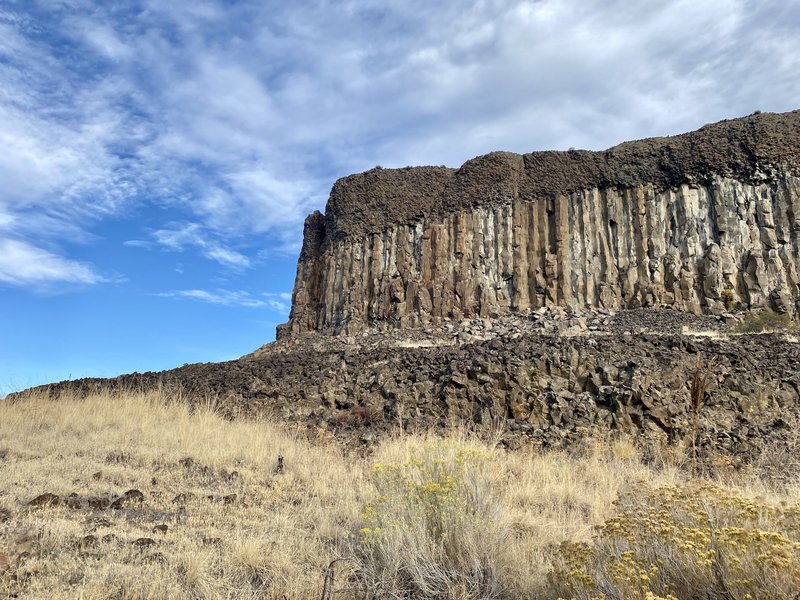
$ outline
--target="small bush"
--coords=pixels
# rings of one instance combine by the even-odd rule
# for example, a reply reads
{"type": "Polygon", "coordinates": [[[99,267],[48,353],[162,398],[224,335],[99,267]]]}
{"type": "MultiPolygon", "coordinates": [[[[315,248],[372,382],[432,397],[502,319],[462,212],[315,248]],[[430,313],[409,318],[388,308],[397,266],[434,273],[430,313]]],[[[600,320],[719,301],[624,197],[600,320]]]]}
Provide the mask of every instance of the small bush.
{"type": "Polygon", "coordinates": [[[652,488],[642,484],[620,497],[618,514],[599,527],[591,543],[569,543],[562,545],[552,576],[555,589],[559,595],[577,600],[606,599],[646,600],[669,599],[697,600],[722,597],[740,599],[795,599],[800,585],[800,510],[796,507],[778,507],[745,499],[709,483],[695,483],[687,485],[652,488]]]}
{"type": "Polygon", "coordinates": [[[734,290],[727,288],[722,290],[721,294],[721,298],[727,311],[734,310],[736,303],[734,290]]]}
{"type": "Polygon", "coordinates": [[[371,471],[378,495],[367,505],[361,519],[359,553],[372,587],[385,590],[403,597],[426,598],[497,598],[503,593],[502,562],[506,529],[501,520],[497,494],[492,491],[488,470],[490,461],[488,453],[455,443],[438,442],[426,444],[413,451],[405,463],[388,465],[376,464],[371,471]]]}

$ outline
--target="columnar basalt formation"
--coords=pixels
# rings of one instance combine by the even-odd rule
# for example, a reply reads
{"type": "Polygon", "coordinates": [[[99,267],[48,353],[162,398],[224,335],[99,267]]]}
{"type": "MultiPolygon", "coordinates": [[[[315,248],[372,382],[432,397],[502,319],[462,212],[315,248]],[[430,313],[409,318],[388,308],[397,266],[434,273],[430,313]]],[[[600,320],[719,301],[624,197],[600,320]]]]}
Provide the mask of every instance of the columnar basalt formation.
{"type": "Polygon", "coordinates": [[[787,315],[746,313],[753,306],[796,314],[800,279],[800,112],[757,116],[711,125],[691,134],[623,144],[604,152],[495,153],[474,159],[457,170],[438,167],[375,169],[336,182],[325,215],[316,212],[307,219],[289,323],[279,328],[280,339],[234,361],[189,365],[169,371],[55,383],[30,391],[48,396],[157,389],[193,401],[217,396],[230,416],[266,414],[368,443],[380,432],[458,426],[508,428],[504,441],[510,449],[528,441],[547,447],[568,446],[611,431],[634,437],[650,450],[669,442],[688,444],[690,432],[709,461],[720,452],[740,464],[761,456],[793,456],[800,417],[800,323],[787,315]],[[709,384],[699,404],[692,383],[699,376],[709,384]],[[767,327],[773,333],[749,334],[767,327]]]}
{"type": "Polygon", "coordinates": [[[423,325],[444,319],[521,313],[547,306],[618,309],[667,305],[687,312],[719,314],[727,309],[764,307],[781,312],[796,312],[800,290],[800,111],[781,114],[759,114],[709,125],[686,135],[629,142],[602,152],[577,151],[518,154],[496,152],[469,161],[458,170],[436,167],[376,169],[339,180],[334,186],[324,215],[317,212],[307,218],[289,322],[279,328],[279,337],[308,332],[353,333],[372,326],[387,328],[423,325]]]}

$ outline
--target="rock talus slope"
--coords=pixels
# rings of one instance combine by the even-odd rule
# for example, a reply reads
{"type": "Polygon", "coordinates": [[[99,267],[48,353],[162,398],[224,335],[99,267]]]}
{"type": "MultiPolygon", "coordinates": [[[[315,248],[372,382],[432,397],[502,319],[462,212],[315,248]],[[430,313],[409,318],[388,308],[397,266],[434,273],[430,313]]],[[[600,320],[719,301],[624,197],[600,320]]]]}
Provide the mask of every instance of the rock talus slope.
{"type": "Polygon", "coordinates": [[[368,443],[382,432],[468,427],[504,431],[502,442],[511,449],[523,444],[550,448],[579,445],[594,436],[623,435],[635,437],[645,448],[686,441],[694,417],[689,403],[691,381],[697,372],[707,379],[707,393],[699,412],[698,444],[745,463],[784,445],[794,447],[800,420],[800,343],[794,334],[735,335],[718,317],[696,316],[671,310],[598,311],[577,316],[559,308],[524,318],[468,319],[423,329],[370,330],[355,336],[308,335],[270,344],[249,355],[230,362],[187,365],[167,372],[124,375],[111,380],[85,379],[53,384],[35,392],[55,397],[65,394],[87,395],[100,390],[173,390],[190,402],[219,396],[219,410],[231,416],[264,415],[316,431],[327,430],[346,440],[368,443]]]}
{"type": "Polygon", "coordinates": [[[613,309],[666,306],[698,314],[719,314],[732,308],[766,308],[794,314],[800,293],[800,111],[781,114],[760,114],[710,125],[690,134],[625,143],[603,152],[576,151],[517,154],[498,152],[473,159],[457,170],[440,167],[376,169],[339,180],[333,188],[325,214],[315,213],[306,220],[304,245],[298,265],[290,322],[278,328],[279,338],[314,331],[352,334],[369,327],[389,328],[425,325],[447,318],[488,317],[552,306],[613,309]]]}

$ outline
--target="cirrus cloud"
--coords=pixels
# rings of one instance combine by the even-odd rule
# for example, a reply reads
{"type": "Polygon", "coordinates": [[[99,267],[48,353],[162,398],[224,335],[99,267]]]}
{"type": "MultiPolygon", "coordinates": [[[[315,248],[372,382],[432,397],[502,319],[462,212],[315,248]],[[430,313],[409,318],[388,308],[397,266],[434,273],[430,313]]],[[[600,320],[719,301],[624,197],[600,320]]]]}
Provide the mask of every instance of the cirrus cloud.
{"type": "Polygon", "coordinates": [[[230,307],[234,306],[252,308],[257,308],[270,306],[268,302],[253,297],[248,293],[244,291],[235,291],[220,289],[212,291],[197,289],[190,289],[188,290],[180,290],[160,293],[158,295],[162,297],[185,298],[207,303],[221,305],[230,307]]]}
{"type": "Polygon", "coordinates": [[[148,214],[135,237],[208,259],[228,269],[246,271],[260,252],[290,256],[298,249],[305,213],[322,207],[334,178],[377,165],[442,164],[456,166],[475,155],[498,149],[523,152],[536,149],[578,147],[600,149],[630,138],[679,133],[709,122],[762,110],[793,110],[800,95],[800,5],[773,0],[683,0],[589,3],[578,0],[488,0],[474,3],[403,0],[302,3],[221,2],[169,3],[141,0],[118,5],[86,0],[52,3],[42,1],[9,3],[0,13],[0,185],[0,228],[14,222],[14,237],[35,248],[90,240],[97,223],[148,214]],[[178,222],[196,225],[199,237],[170,247],[165,235],[178,222]]]}

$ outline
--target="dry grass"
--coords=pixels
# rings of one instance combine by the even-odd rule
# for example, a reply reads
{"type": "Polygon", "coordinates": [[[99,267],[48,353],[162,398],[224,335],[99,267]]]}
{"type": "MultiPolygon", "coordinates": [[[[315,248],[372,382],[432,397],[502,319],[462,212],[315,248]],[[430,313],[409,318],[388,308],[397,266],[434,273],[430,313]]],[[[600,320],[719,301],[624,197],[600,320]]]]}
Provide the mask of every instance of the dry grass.
{"type": "MultiPolygon", "coordinates": [[[[33,398],[16,402],[0,401],[0,572],[0,598],[13,593],[25,598],[118,598],[132,599],[249,598],[302,599],[322,597],[324,570],[333,559],[344,556],[356,560],[337,563],[336,586],[360,589],[334,598],[428,597],[449,598],[556,598],[551,575],[565,543],[603,543],[596,527],[620,515],[616,501],[637,489],[683,489],[689,478],[679,459],[665,459],[658,468],[643,464],[633,443],[623,440],[596,444],[581,456],[503,451],[465,434],[408,436],[384,441],[368,458],[347,454],[327,436],[310,439],[271,423],[222,419],[211,401],[194,407],[156,393],[54,401],[33,398]],[[145,500],[120,509],[88,507],[88,499],[116,498],[131,488],[142,491],[145,500]],[[45,492],[60,496],[59,506],[29,507],[29,501],[45,492]],[[284,472],[275,472],[279,454],[284,457],[284,472]],[[156,525],[168,525],[165,533],[153,531],[156,525]]],[[[771,506],[792,505],[798,500],[797,486],[783,486],[779,492],[757,479],[747,480],[730,474],[716,485],[771,506]]]]}
{"type": "Polygon", "coordinates": [[[727,335],[717,330],[706,329],[704,330],[697,329],[687,326],[683,326],[681,329],[681,335],[691,337],[701,337],[715,340],[726,339],[727,335]]]}
{"type": "Polygon", "coordinates": [[[250,598],[254,597],[309,598],[320,585],[320,574],[330,557],[343,552],[358,516],[366,483],[362,470],[347,463],[334,445],[313,445],[271,424],[221,419],[210,401],[192,411],[182,402],[167,402],[159,394],[118,397],[96,396],[88,399],[53,402],[33,399],[11,404],[0,402],[0,450],[7,454],[0,464],[0,505],[11,517],[0,525],[0,543],[16,568],[0,582],[0,590],[24,590],[29,598],[250,598]],[[85,506],[87,498],[116,497],[132,488],[144,492],[146,502],[120,510],[92,510],[85,506]],[[83,508],[28,508],[26,503],[42,493],[55,493],[63,499],[75,492],[83,502],[83,508]],[[135,545],[136,539],[149,538],[156,542],[147,548],[135,545]],[[285,472],[275,473],[278,455],[284,456],[285,472]],[[167,524],[166,534],[152,532],[155,525],[167,524]],[[80,543],[88,534],[97,538],[97,543],[80,543]]]}

